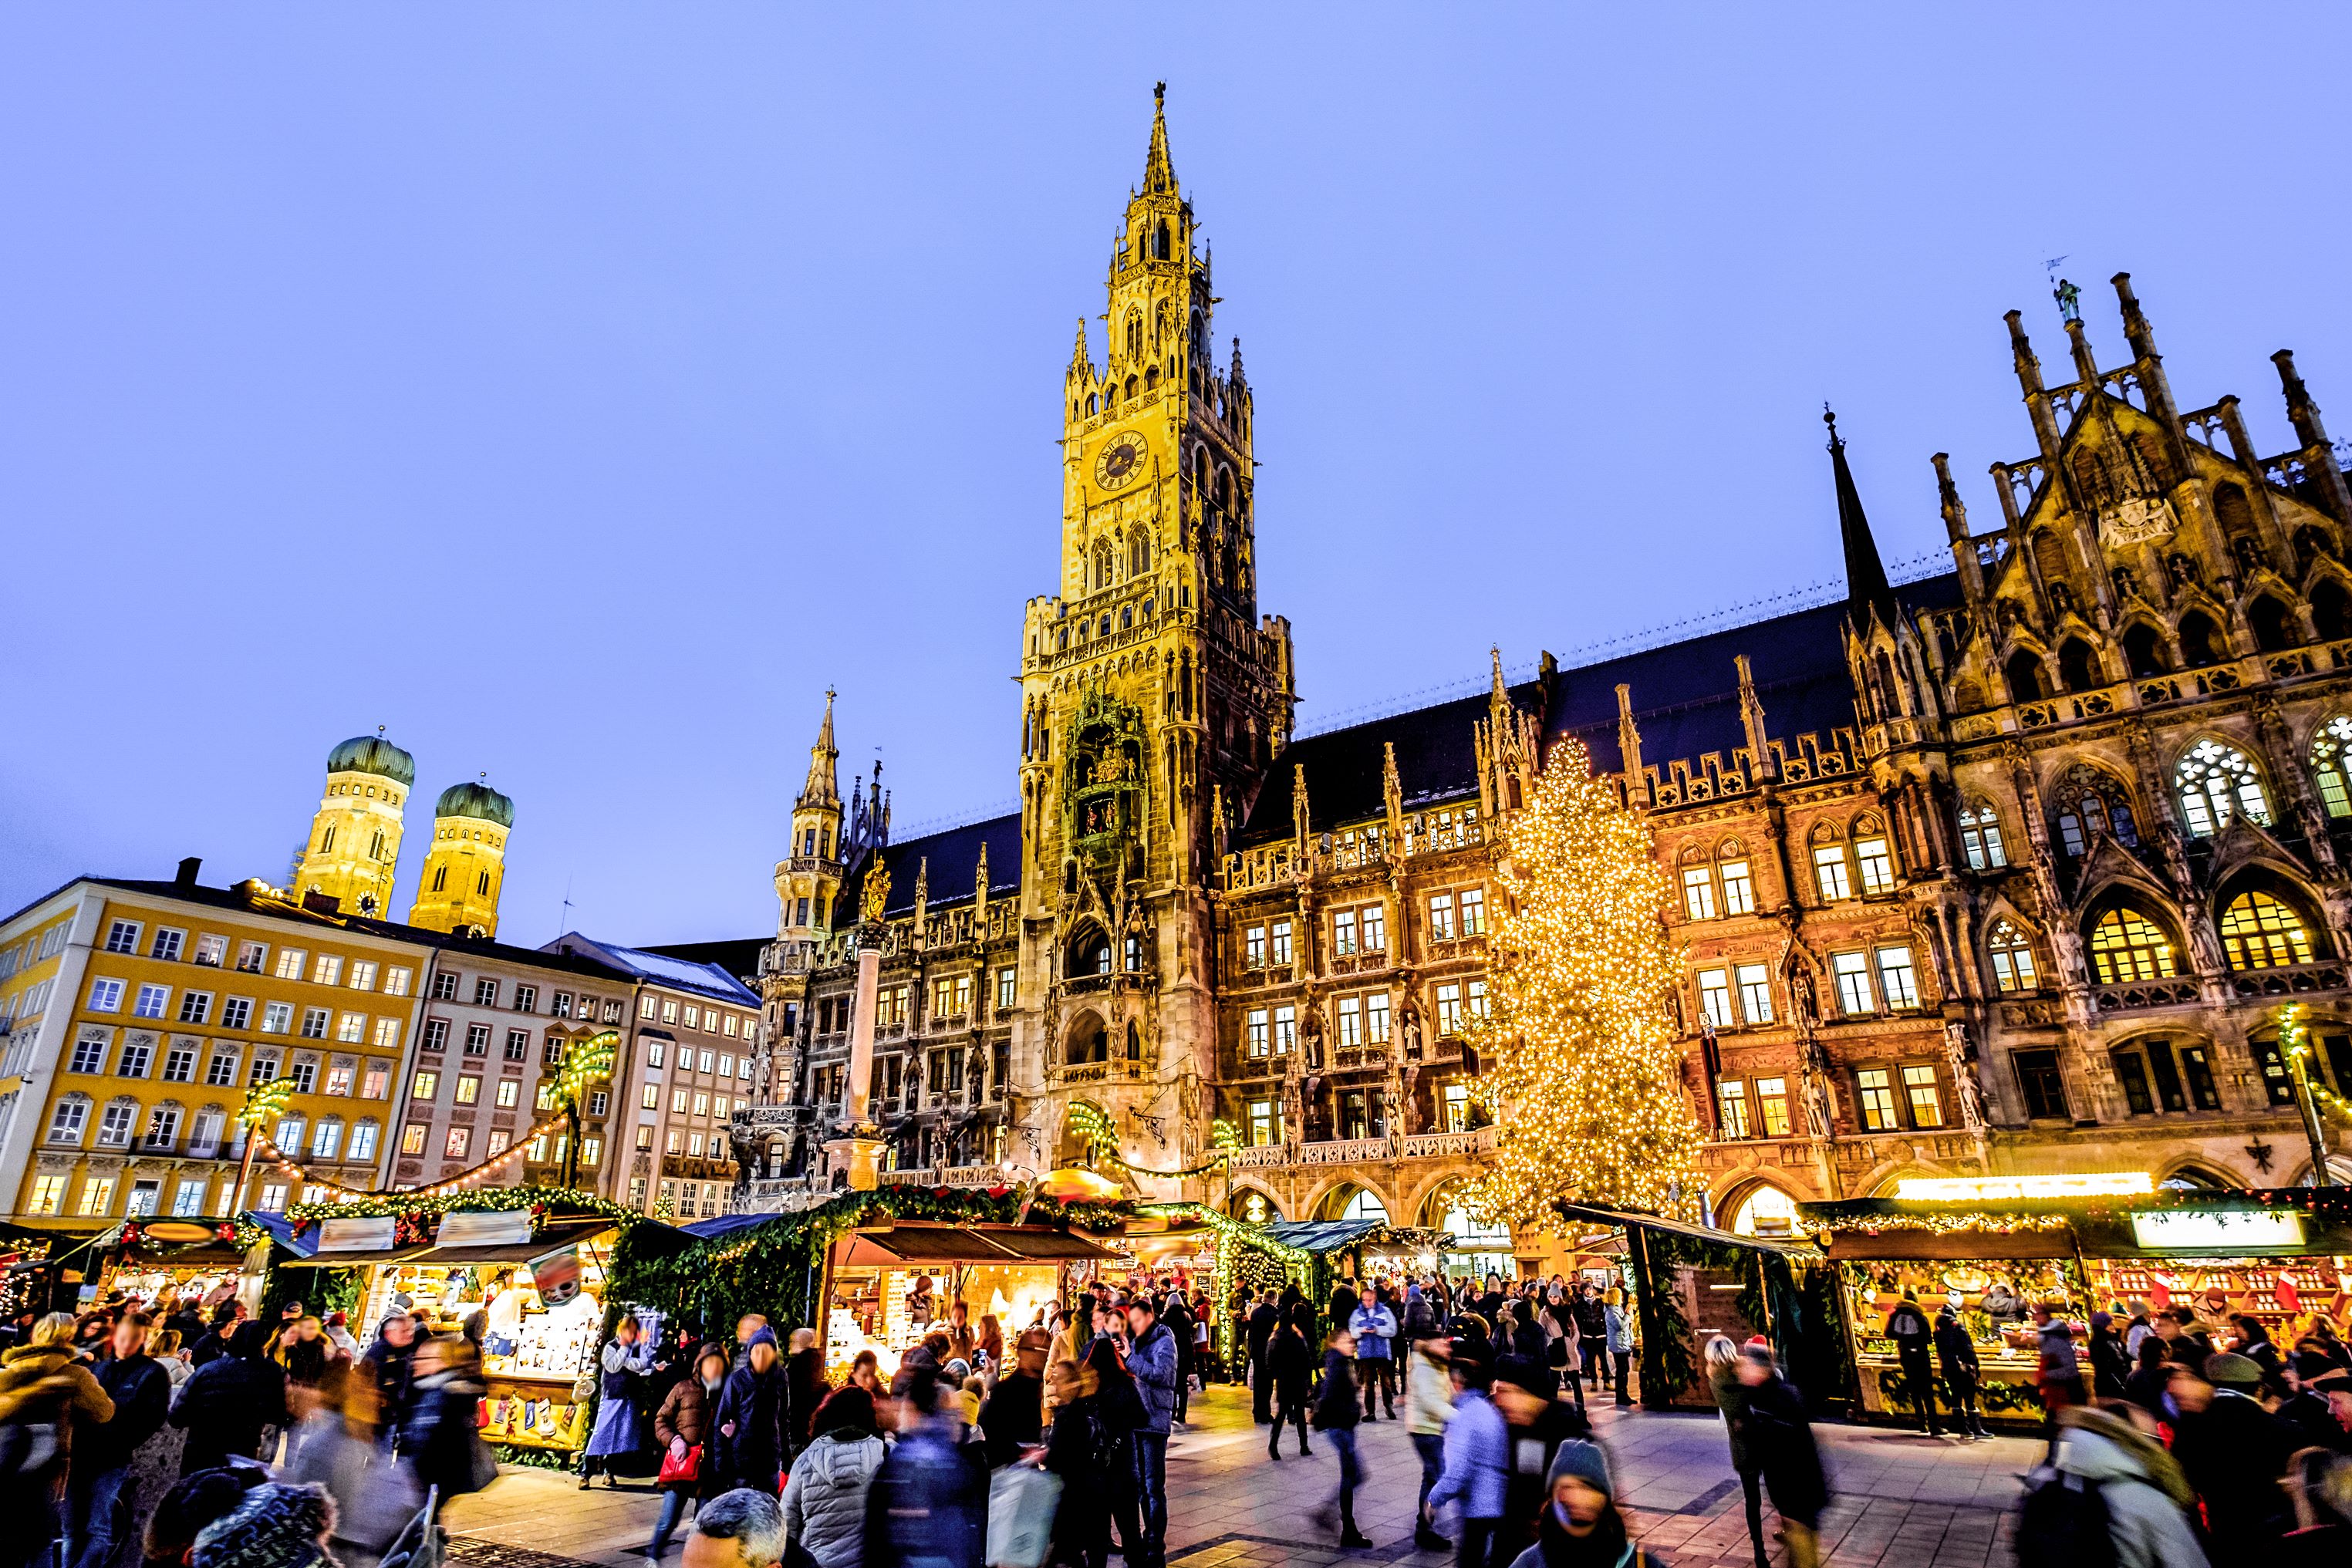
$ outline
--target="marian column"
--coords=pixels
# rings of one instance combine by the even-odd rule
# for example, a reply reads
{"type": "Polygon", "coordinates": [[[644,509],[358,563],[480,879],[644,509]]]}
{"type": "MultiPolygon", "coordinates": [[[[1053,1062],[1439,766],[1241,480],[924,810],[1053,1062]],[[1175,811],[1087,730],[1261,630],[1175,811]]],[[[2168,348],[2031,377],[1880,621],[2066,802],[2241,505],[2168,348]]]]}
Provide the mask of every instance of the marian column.
{"type": "Polygon", "coordinates": [[[883,939],[882,911],[887,896],[889,877],[878,860],[865,880],[860,920],[856,929],[857,980],[852,1007],[845,1117],[842,1134],[824,1145],[832,1168],[848,1170],[850,1189],[866,1192],[878,1187],[878,1160],[884,1145],[870,1113],[876,1010],[883,939]]]}

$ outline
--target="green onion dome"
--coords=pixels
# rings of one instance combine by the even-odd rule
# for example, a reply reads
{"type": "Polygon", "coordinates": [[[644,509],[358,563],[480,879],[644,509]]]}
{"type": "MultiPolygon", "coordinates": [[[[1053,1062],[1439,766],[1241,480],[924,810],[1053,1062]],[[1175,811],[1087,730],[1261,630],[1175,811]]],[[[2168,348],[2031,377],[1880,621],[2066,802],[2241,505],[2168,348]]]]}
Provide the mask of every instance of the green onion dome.
{"type": "Polygon", "coordinates": [[[453,786],[443,792],[436,800],[436,818],[469,817],[488,821],[502,828],[512,828],[513,804],[509,797],[480,783],[467,782],[453,786]]]}
{"type": "Polygon", "coordinates": [[[373,773],[394,780],[404,787],[413,785],[415,772],[412,755],[378,735],[356,737],[344,741],[331,751],[327,769],[330,774],[352,771],[373,773]]]}

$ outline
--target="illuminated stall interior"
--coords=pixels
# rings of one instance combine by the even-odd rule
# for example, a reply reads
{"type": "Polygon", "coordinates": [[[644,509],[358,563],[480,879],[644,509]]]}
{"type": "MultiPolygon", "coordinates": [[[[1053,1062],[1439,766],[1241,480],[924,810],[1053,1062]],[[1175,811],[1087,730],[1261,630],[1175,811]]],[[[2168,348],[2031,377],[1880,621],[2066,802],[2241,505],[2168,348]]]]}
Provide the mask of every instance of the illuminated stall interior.
{"type": "Polygon", "coordinates": [[[952,1322],[951,1302],[963,1301],[975,1333],[985,1314],[994,1314],[1008,1343],[1073,1288],[1073,1277],[1116,1260],[1114,1253],[1088,1239],[1049,1228],[1026,1226],[959,1226],[908,1223],[847,1232],[835,1241],[825,1266],[824,1348],[829,1381],[842,1383],[858,1354],[871,1349],[886,1379],[895,1373],[901,1356],[935,1329],[943,1330],[952,1322]]]}

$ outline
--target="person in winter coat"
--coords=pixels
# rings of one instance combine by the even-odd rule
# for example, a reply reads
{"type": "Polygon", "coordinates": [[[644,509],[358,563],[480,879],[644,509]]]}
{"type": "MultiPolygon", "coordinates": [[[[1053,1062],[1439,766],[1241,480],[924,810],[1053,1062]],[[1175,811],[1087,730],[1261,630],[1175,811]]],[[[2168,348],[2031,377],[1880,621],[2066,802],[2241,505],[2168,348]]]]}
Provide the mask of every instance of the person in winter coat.
{"type": "Polygon", "coordinates": [[[165,1371],[144,1353],[150,1321],[144,1313],[126,1311],[116,1321],[110,1338],[108,1355],[95,1365],[94,1378],[116,1406],[113,1416],[84,1436],[67,1494],[66,1568],[110,1568],[130,1525],[132,1497],[124,1495],[134,1453],[165,1424],[172,1384],[165,1371]]]}
{"type": "Polygon", "coordinates": [[[1919,1305],[1915,1291],[1906,1288],[1885,1324],[1885,1333],[1895,1345],[1902,1381],[1907,1400],[1918,1408],[1922,1430],[1932,1436],[1941,1434],[1931,1356],[1933,1332],[1930,1322],[1919,1305]]]}
{"type": "Polygon", "coordinates": [[[1491,1397],[1506,1421],[1509,1443],[1504,1515],[1494,1550],[1497,1559],[1515,1554],[1535,1538],[1536,1527],[1545,1505],[1546,1479],[1552,1460],[1561,1442],[1591,1435],[1588,1416],[1558,1399],[1556,1375],[1538,1362],[1509,1356],[1496,1364],[1491,1397]]]}
{"type": "MultiPolygon", "coordinates": [[[[1323,1354],[1321,1395],[1315,1410],[1314,1425],[1329,1440],[1339,1456],[1339,1482],[1334,1502],[1340,1531],[1339,1545],[1341,1550],[1369,1549],[1372,1544],[1358,1529],[1354,1515],[1354,1493],[1362,1477],[1356,1446],[1356,1427],[1361,1416],[1357,1405],[1356,1338],[1343,1327],[1330,1336],[1323,1354]]],[[[1318,1508],[1315,1516],[1328,1526],[1335,1509],[1332,1502],[1318,1508]]]]}
{"type": "Polygon", "coordinates": [[[188,1432],[180,1471],[184,1476],[224,1464],[231,1456],[254,1457],[264,1427],[288,1422],[283,1370],[262,1356],[268,1332],[263,1324],[248,1321],[238,1324],[231,1339],[229,1353],[202,1367],[184,1384],[169,1415],[171,1424],[188,1432]]]}
{"type": "Polygon", "coordinates": [[[1269,1366],[1269,1347],[1281,1324],[1283,1315],[1276,1304],[1273,1291],[1268,1291],[1247,1315],[1246,1325],[1254,1419],[1261,1426],[1272,1423],[1275,1384],[1269,1366]]]}
{"type": "Polygon", "coordinates": [[[331,1364],[318,1388],[315,1407],[290,1433],[283,1480],[321,1487],[336,1506],[328,1546],[340,1568],[373,1568],[425,1500],[410,1472],[378,1440],[378,1397],[372,1376],[349,1363],[331,1364]]]}
{"type": "Polygon", "coordinates": [[[1387,1286],[1377,1284],[1372,1294],[1363,1299],[1347,1324],[1356,1343],[1356,1373],[1364,1389],[1364,1419],[1376,1419],[1375,1405],[1384,1399],[1389,1418],[1393,1420],[1396,1386],[1394,1351],[1399,1328],[1394,1312],[1389,1304],[1387,1286]]]}
{"type": "Polygon", "coordinates": [[[775,1334],[764,1324],[751,1331],[742,1364],[730,1371],[710,1423],[715,1437],[706,1455],[706,1463],[717,1458],[721,1478],[728,1487],[744,1487],[773,1495],[783,1469],[783,1411],[786,1396],[786,1376],[780,1364],[775,1334]]]}
{"type": "Polygon", "coordinates": [[[1570,1293],[1562,1288],[1554,1291],[1543,1309],[1552,1352],[1549,1361],[1559,1370],[1580,1410],[1586,1409],[1583,1379],[1586,1358],[1604,1353],[1602,1344],[1585,1344],[1570,1293]]]}
{"type": "Polygon", "coordinates": [[[1434,1529],[1428,1517],[1428,1499],[1443,1469],[1444,1430],[1453,1415],[1449,1343],[1437,1336],[1432,1315],[1417,1298],[1408,1301],[1408,1338],[1404,1343],[1408,1433],[1420,1462],[1421,1473],[1413,1540],[1417,1549],[1444,1551],[1453,1544],[1434,1529]]]}
{"type": "Polygon", "coordinates": [[[689,1373],[672,1385],[652,1419],[656,1437],[669,1460],[683,1463],[695,1449],[702,1449],[694,1479],[663,1483],[664,1501],[645,1555],[649,1564],[659,1563],[690,1500],[698,1506],[726,1489],[709,1448],[709,1417],[729,1370],[729,1356],[724,1347],[713,1343],[700,1346],[689,1373]]]}
{"type": "Polygon", "coordinates": [[[805,1327],[792,1331],[790,1354],[786,1359],[787,1409],[787,1437],[791,1452],[795,1454],[813,1438],[815,1413],[832,1391],[825,1378],[823,1351],[817,1346],[814,1331],[805,1327]]]}
{"type": "Polygon", "coordinates": [[[618,1486],[611,1461],[637,1452],[643,1446],[635,1404],[638,1382],[651,1371],[655,1346],[644,1338],[641,1326],[634,1317],[624,1315],[600,1354],[599,1403],[591,1434],[582,1451],[579,1490],[587,1490],[594,1475],[603,1469],[610,1488],[618,1486]]]}
{"type": "Polygon", "coordinates": [[[806,1552],[818,1568],[857,1568],[864,1550],[864,1532],[869,1488],[887,1452],[877,1428],[873,1399],[862,1389],[849,1387],[829,1396],[812,1417],[812,1440],[793,1461],[783,1500],[788,1562],[793,1546],[806,1552]]]}
{"type": "Polygon", "coordinates": [[[1081,1376],[1105,1445],[1106,1499],[1110,1522],[1116,1526],[1118,1553],[1129,1562],[1140,1550],[1139,1506],[1134,1435],[1146,1420],[1141,1398],[1120,1357],[1117,1343],[1107,1335],[1090,1343],[1081,1376]]]}
{"type": "Polygon", "coordinates": [[[1184,1426],[1188,1413],[1190,1383],[1195,1370],[1193,1350],[1195,1319],[1191,1307],[1180,1291],[1171,1291],[1166,1297],[1160,1322],[1171,1336],[1176,1352],[1171,1430],[1184,1426]]]}
{"type": "Polygon", "coordinates": [[[1285,1424],[1296,1425],[1300,1457],[1309,1456],[1308,1416],[1314,1362],[1297,1317],[1283,1320],[1271,1338],[1260,1364],[1268,1385],[1275,1413],[1267,1449],[1269,1459],[1280,1461],[1279,1444],[1285,1424]]]}
{"type": "Polygon", "coordinates": [[[363,1354],[362,1364],[372,1373],[377,1384],[379,1417],[387,1431],[396,1430],[408,1407],[414,1375],[416,1327],[415,1319],[405,1311],[394,1311],[382,1321],[377,1336],[363,1354]]]}
{"type": "Polygon", "coordinates": [[[1606,1342],[1605,1308],[1596,1287],[1586,1282],[1577,1290],[1570,1302],[1571,1310],[1576,1317],[1584,1351],[1583,1359],[1594,1393],[1601,1389],[1604,1357],[1601,1353],[1606,1342]]]}
{"type": "Polygon", "coordinates": [[[2295,1433],[2259,1403],[2262,1377],[2258,1364],[2246,1358],[2225,1353],[2206,1359],[2204,1375],[2213,1391],[2204,1408],[2186,1410],[2179,1417],[2171,1450],[2203,1503],[2208,1530],[2207,1543],[2213,1568],[2268,1563],[2293,1522],[2291,1505],[2280,1483],[2298,1443],[2295,1433]]]}
{"type": "Polygon", "coordinates": [[[982,1406],[978,1419],[992,1469],[1019,1461],[1024,1450],[1043,1440],[1043,1368],[1045,1356],[1045,1336],[1024,1334],[1015,1352],[1015,1364],[1000,1378],[982,1406]]]}
{"type": "Polygon", "coordinates": [[[1743,1431],[1749,1453],[1760,1456],[1767,1490],[1783,1521],[1783,1536],[1789,1546],[1789,1568],[1819,1568],[1818,1520],[1829,1500],[1827,1480],[1800,1393],[1780,1373],[1769,1347],[1751,1343],[1743,1348],[1737,1375],[1747,1391],[1748,1410],[1743,1431]]]}
{"type": "Polygon", "coordinates": [[[1614,1403],[1619,1409],[1632,1406],[1628,1392],[1628,1380],[1633,1343],[1629,1315],[1625,1310],[1622,1289],[1612,1287],[1603,1298],[1604,1333],[1607,1352],[1612,1364],[1614,1403]]]}
{"type": "Polygon", "coordinates": [[[1944,1382],[1952,1394],[1954,1426],[1970,1438],[1985,1438],[1990,1436],[1984,1425],[1979,1401],[1980,1370],[1973,1340],[1948,1302],[1938,1311],[1932,1337],[1944,1382]]]}
{"type": "Polygon", "coordinates": [[[1043,1466],[1064,1482],[1053,1529],[1053,1562],[1073,1568],[1105,1568],[1108,1554],[1110,1519],[1110,1438],[1102,1425],[1093,1388],[1077,1362],[1066,1359],[1055,1364],[1051,1379],[1056,1416],[1047,1431],[1043,1466]]]}
{"type": "MultiPolygon", "coordinates": [[[[963,1423],[942,1408],[958,1393],[929,1366],[918,1365],[899,1373],[898,1441],[874,1472],[867,1489],[861,1563],[864,1568],[983,1568],[989,1476],[976,1446],[960,1442],[963,1423]]],[[[1129,1563],[1137,1563],[1139,1554],[1130,1551],[1129,1563]]]]}
{"type": "Polygon", "coordinates": [[[1739,1349],[1727,1336],[1717,1334],[1709,1340],[1703,1353],[1710,1391],[1725,1421],[1731,1464],[1743,1490],[1746,1519],[1757,1568],[1768,1568],[1768,1552],[1762,1526],[1760,1461],[1748,1446],[1746,1426],[1748,1411],[1747,1385],[1738,1377],[1739,1349]]]}
{"type": "Polygon", "coordinates": [[[2096,1400],[2122,1400],[2131,1368],[2123,1336],[2115,1331],[2111,1313],[2095,1311],[2090,1315],[2089,1358],[2092,1369],[2092,1389],[2096,1400]]]}
{"type": "Polygon", "coordinates": [[[2126,1416],[2097,1407],[2067,1407],[2055,1413],[2057,1436],[2049,1462],[2055,1470],[2097,1485],[2107,1516],[2116,1568],[2206,1568],[2207,1560],[2189,1519],[2196,1497],[2179,1464],[2150,1431],[2144,1431],[2126,1416]]]}
{"type": "Polygon", "coordinates": [[[469,1339],[436,1336],[418,1346],[410,1410],[400,1426],[396,1448],[403,1465],[414,1476],[419,1493],[437,1486],[444,1500],[478,1491],[496,1474],[477,1426],[478,1409],[486,1389],[479,1375],[478,1354],[469,1339]]]}
{"type": "Polygon", "coordinates": [[[0,1483],[0,1505],[7,1508],[8,1530],[0,1532],[0,1565],[21,1568],[37,1560],[46,1562],[58,1531],[56,1503],[61,1485],[69,1484],[78,1427],[84,1435],[116,1414],[113,1402],[91,1374],[76,1360],[71,1345],[74,1320],[67,1313],[50,1313],[39,1319],[30,1331],[29,1343],[0,1355],[0,1428],[16,1461],[16,1469],[0,1483]]]}
{"type": "Polygon", "coordinates": [[[1515,1559],[1509,1568],[1658,1568],[1657,1560],[1636,1545],[1614,1501],[1613,1481],[1605,1452],[1592,1441],[1575,1439],[1562,1442],[1547,1472],[1547,1497],[1535,1542],[1515,1559]]]}
{"type": "Polygon", "coordinates": [[[233,1301],[224,1302],[213,1309],[210,1319],[210,1330],[190,1341],[192,1367],[197,1370],[227,1354],[239,1316],[240,1305],[233,1301]]]}
{"type": "Polygon", "coordinates": [[[1132,1337],[1126,1365],[1142,1402],[1145,1419],[1133,1435],[1137,1494],[1141,1555],[1128,1554],[1127,1568],[1162,1568],[1167,1512],[1166,1457],[1175,1404],[1178,1366],[1178,1343],[1147,1296],[1132,1301],[1126,1312],[1132,1337]]]}
{"type": "Polygon", "coordinates": [[[1457,1568],[1488,1568],[1505,1509],[1510,1449],[1507,1423],[1489,1396],[1490,1373],[1483,1363],[1457,1354],[1449,1367],[1454,1392],[1452,1416],[1445,1428],[1442,1471],[1423,1507],[1423,1527],[1433,1529],[1438,1509],[1458,1502],[1461,1517],[1457,1550],[1457,1568]]]}

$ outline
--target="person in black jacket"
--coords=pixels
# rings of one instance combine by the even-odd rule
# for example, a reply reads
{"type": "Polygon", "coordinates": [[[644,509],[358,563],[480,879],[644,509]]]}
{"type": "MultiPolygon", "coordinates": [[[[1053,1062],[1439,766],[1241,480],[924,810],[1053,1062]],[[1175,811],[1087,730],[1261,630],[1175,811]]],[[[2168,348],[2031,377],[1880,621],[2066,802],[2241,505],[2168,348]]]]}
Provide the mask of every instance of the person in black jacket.
{"type": "Polygon", "coordinates": [[[772,1330],[763,1325],[752,1331],[745,1349],[746,1360],[729,1373],[711,1421],[712,1448],[705,1462],[714,1458],[731,1484],[777,1496],[784,1463],[783,1418],[788,1377],[779,1362],[777,1342],[772,1330]]]}
{"type": "Polygon", "coordinates": [[[1590,1437],[1592,1428],[1585,1414],[1558,1398],[1558,1376],[1540,1360],[1508,1354],[1496,1361],[1491,1390],[1493,1403],[1505,1420],[1510,1465],[1505,1484],[1504,1511],[1496,1525],[1494,1548],[1497,1560],[1507,1563],[1535,1541],[1538,1523],[1549,1498],[1546,1478],[1560,1445],[1569,1439],[1590,1437]]]}
{"type": "Polygon", "coordinates": [[[2115,1331],[2111,1313],[2096,1310],[2090,1314],[2088,1353],[2092,1369],[2095,1397],[2101,1401],[2124,1398],[2125,1386],[2132,1369],[2123,1337],[2115,1331]]]}
{"type": "Polygon", "coordinates": [[[1246,1341],[1248,1349],[1254,1418],[1261,1426],[1273,1421],[1272,1404],[1274,1383],[1268,1364],[1269,1346],[1280,1324],[1283,1315],[1276,1304],[1273,1291],[1265,1292],[1246,1318],[1246,1341]]]}
{"type": "Polygon", "coordinates": [[[1149,1421],[1142,1397],[1122,1362],[1117,1342],[1108,1335],[1095,1339],[1087,1350],[1082,1377],[1100,1427],[1107,1455],[1107,1504],[1116,1527],[1121,1559],[1139,1562],[1142,1551],[1141,1504],[1134,1434],[1149,1421]]]}
{"type": "Polygon", "coordinates": [[[1260,1361],[1275,1404],[1267,1451],[1270,1459],[1280,1461],[1279,1444],[1285,1424],[1294,1424],[1297,1429],[1299,1456],[1306,1457],[1311,1453],[1307,1433],[1313,1358],[1303,1333],[1303,1320],[1309,1315],[1303,1306],[1276,1327],[1260,1361]]]}
{"type": "Polygon", "coordinates": [[[478,1354],[468,1338],[441,1336],[427,1341],[416,1350],[411,1407],[401,1425],[398,1448],[401,1463],[412,1467],[419,1494],[437,1486],[444,1500],[480,1490],[495,1473],[477,1428],[477,1414],[485,1388],[478,1375],[478,1354]]]}
{"type": "Polygon", "coordinates": [[[982,1434],[992,1469],[1018,1461],[1026,1448],[1042,1441],[1043,1383],[1040,1375],[1046,1354],[1045,1335],[1024,1333],[1016,1345],[1014,1368],[999,1379],[980,1411],[977,1424],[982,1434]]]}
{"type": "Polygon", "coordinates": [[[1887,1320],[1884,1332],[1895,1346],[1906,1397],[1918,1406],[1923,1430],[1932,1437],[1941,1433],[1931,1355],[1933,1334],[1931,1324],[1918,1303],[1916,1291],[1906,1289],[1887,1320]]]}
{"type": "Polygon", "coordinates": [[[386,1431],[398,1431],[409,1409],[417,1325],[409,1312],[395,1310],[382,1322],[377,1337],[362,1354],[362,1368],[375,1376],[382,1420],[386,1431]]]}
{"type": "Polygon", "coordinates": [[[211,1315],[212,1329],[196,1339],[183,1341],[192,1345],[190,1362],[192,1368],[198,1370],[226,1354],[238,1320],[239,1304],[232,1301],[224,1302],[215,1308],[211,1315]]]}
{"type": "Polygon", "coordinates": [[[184,1385],[169,1416],[172,1425],[188,1431],[180,1473],[184,1476],[224,1464],[233,1456],[254,1458],[264,1427],[288,1423],[283,1371],[261,1354],[268,1332],[259,1322],[247,1322],[236,1325],[228,1353],[201,1368],[184,1385]]]}
{"type": "Polygon", "coordinates": [[[1075,1568],[1106,1568],[1109,1544],[1110,1442],[1100,1419],[1097,1401],[1076,1362],[1066,1359],[1056,1364],[1052,1376],[1056,1416],[1047,1430],[1044,1468],[1062,1479],[1063,1488],[1053,1526],[1053,1561],[1075,1568]]]}
{"type": "Polygon", "coordinates": [[[1193,1373],[1193,1334],[1195,1320],[1189,1302],[1180,1291],[1170,1289],[1160,1320],[1174,1337],[1177,1352],[1175,1399],[1172,1419],[1180,1427],[1187,1419],[1190,1380],[1193,1373]]]}
{"type": "Polygon", "coordinates": [[[1827,1479],[1800,1393],[1780,1375],[1769,1346],[1751,1343],[1743,1348],[1737,1375],[1748,1396],[1743,1437],[1751,1453],[1760,1456],[1767,1490],[1783,1522],[1782,1536],[1789,1548],[1789,1568],[1818,1568],[1820,1558],[1817,1526],[1829,1500],[1827,1479]]]}
{"type": "Polygon", "coordinates": [[[1948,1302],[1939,1310],[1933,1333],[1933,1343],[1944,1381],[1951,1392],[1955,1427],[1970,1439],[1990,1437],[1983,1423],[1979,1400],[1980,1369],[1972,1338],[1948,1302]]]}
{"type": "Polygon", "coordinates": [[[1597,1394],[1602,1386],[1604,1366],[1609,1358],[1603,1352],[1607,1341],[1605,1303],[1601,1300],[1597,1287],[1587,1281],[1579,1288],[1571,1302],[1571,1309],[1577,1320],[1583,1351],[1583,1362],[1591,1379],[1591,1387],[1597,1394]]]}
{"type": "Polygon", "coordinates": [[[2252,1359],[2225,1353],[2207,1358],[2203,1378],[2212,1388],[2203,1409],[2190,1408],[2181,1414],[2171,1451],[2202,1500],[2209,1529],[2206,1544],[2213,1568],[2234,1568],[2270,1562],[2294,1521],[2292,1506],[2280,1483],[2292,1454],[2301,1446],[2296,1433],[2261,1405],[2262,1371],[2252,1359]]]}
{"type": "Polygon", "coordinates": [[[163,1367],[143,1353],[150,1319],[143,1312],[124,1312],[113,1326],[107,1355],[93,1367],[94,1376],[116,1406],[112,1419],[85,1430],[70,1465],[65,1526],[66,1568],[109,1568],[130,1528],[129,1510],[121,1500],[134,1452],[163,1425],[170,1401],[171,1383],[163,1367]]]}
{"type": "MultiPolygon", "coordinates": [[[[1328,1437],[1339,1455],[1339,1486],[1334,1500],[1340,1531],[1339,1544],[1341,1551],[1370,1549],[1373,1544],[1357,1527],[1353,1509],[1355,1490],[1362,1477],[1357,1452],[1357,1427],[1361,1417],[1355,1368],[1356,1337],[1344,1324],[1330,1335],[1323,1355],[1321,1395],[1315,1410],[1314,1426],[1328,1437]]],[[[1328,1527],[1334,1506],[1328,1502],[1316,1511],[1316,1517],[1328,1527]]]]}

